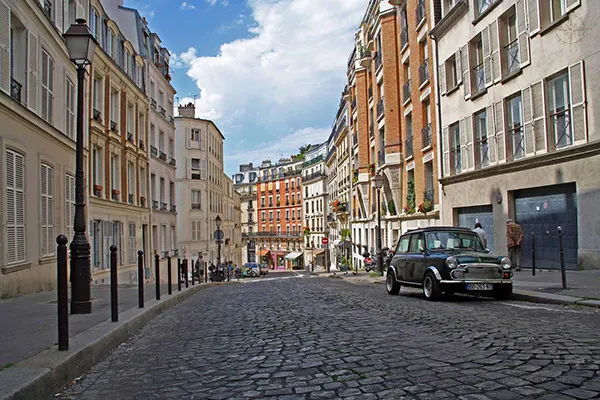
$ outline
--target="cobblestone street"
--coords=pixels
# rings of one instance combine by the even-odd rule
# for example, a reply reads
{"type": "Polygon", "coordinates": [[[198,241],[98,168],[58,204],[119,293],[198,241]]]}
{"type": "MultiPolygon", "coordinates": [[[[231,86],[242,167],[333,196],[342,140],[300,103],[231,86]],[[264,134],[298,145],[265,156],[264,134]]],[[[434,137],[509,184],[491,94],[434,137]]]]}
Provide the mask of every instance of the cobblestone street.
{"type": "Polygon", "coordinates": [[[386,399],[587,399],[600,397],[600,315],[596,309],[573,308],[455,296],[436,303],[427,302],[416,291],[394,296],[387,295],[383,285],[349,284],[337,279],[317,278],[303,279],[295,278],[221,286],[202,291],[156,318],[75,384],[62,392],[59,399],[238,399],[272,397],[286,399],[344,398],[386,399]]]}

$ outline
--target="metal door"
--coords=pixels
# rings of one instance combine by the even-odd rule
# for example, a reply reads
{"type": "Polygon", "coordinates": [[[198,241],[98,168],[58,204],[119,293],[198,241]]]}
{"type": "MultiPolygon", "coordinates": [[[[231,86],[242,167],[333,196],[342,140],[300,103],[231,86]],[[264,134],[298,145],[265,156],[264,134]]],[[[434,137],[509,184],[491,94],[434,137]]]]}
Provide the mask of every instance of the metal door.
{"type": "Polygon", "coordinates": [[[523,266],[531,267],[531,232],[535,234],[536,268],[547,268],[556,269],[560,268],[558,226],[562,228],[563,241],[566,269],[577,269],[578,253],[577,212],[577,200],[575,184],[567,184],[519,191],[515,193],[515,221],[521,225],[525,235],[522,247],[521,261],[523,266]]]}
{"type": "Polygon", "coordinates": [[[495,251],[494,240],[493,211],[491,205],[485,205],[483,206],[479,206],[459,208],[458,213],[459,226],[462,227],[473,229],[476,222],[480,222],[487,235],[487,248],[492,251],[495,251]]]}

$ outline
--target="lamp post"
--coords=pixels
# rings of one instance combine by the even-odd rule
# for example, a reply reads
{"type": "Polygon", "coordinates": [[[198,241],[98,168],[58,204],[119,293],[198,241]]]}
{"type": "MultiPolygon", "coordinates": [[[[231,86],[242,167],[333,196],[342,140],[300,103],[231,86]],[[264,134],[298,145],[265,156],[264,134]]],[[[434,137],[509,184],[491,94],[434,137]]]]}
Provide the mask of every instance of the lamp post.
{"type": "Polygon", "coordinates": [[[383,185],[383,178],[378,172],[372,179],[372,186],[376,189],[377,195],[377,210],[378,208],[377,217],[377,234],[376,238],[377,254],[377,266],[379,274],[383,277],[383,256],[382,252],[381,229],[381,215],[380,192],[383,185]]]}
{"type": "Polygon", "coordinates": [[[76,198],[74,224],[74,237],[70,244],[71,256],[71,314],[86,314],[91,313],[91,280],[90,245],[85,234],[86,229],[85,204],[84,157],[84,90],[86,66],[91,64],[97,42],[88,27],[84,19],[77,19],[64,34],[70,59],[77,66],[77,121],[76,144],[76,198]]]}
{"type": "Polygon", "coordinates": [[[221,250],[221,243],[223,239],[223,232],[224,231],[220,230],[221,222],[222,221],[219,215],[215,218],[215,220],[216,230],[214,236],[214,238],[218,246],[217,253],[217,271],[220,266],[221,250]]]}

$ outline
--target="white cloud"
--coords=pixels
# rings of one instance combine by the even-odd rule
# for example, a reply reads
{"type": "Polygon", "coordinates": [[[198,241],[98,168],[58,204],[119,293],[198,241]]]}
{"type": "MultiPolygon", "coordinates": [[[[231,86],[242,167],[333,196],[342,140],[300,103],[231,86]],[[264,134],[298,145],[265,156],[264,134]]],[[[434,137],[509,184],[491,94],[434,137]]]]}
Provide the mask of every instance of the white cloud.
{"type": "Polygon", "coordinates": [[[184,1],[181,5],[180,8],[180,10],[194,10],[196,7],[194,5],[184,1]]]}
{"type": "MultiPolygon", "coordinates": [[[[218,2],[218,0],[206,0],[207,3],[211,6],[213,6],[217,4],[218,2]]],[[[229,1],[227,0],[222,0],[218,3],[223,6],[227,6],[229,3],[229,1]]]]}

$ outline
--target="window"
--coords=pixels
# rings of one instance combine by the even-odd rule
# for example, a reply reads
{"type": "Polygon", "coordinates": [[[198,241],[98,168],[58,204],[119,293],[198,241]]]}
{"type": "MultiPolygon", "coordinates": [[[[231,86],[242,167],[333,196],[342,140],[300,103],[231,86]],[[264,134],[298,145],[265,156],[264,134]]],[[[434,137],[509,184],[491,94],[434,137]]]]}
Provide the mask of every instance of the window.
{"type": "Polygon", "coordinates": [[[425,187],[424,198],[429,201],[434,202],[434,179],[433,162],[425,162],[425,187]]]}
{"type": "Polygon", "coordinates": [[[200,210],[201,208],[201,191],[199,190],[192,190],[191,193],[191,208],[200,210]]]}
{"type": "Polygon", "coordinates": [[[128,186],[128,201],[130,204],[134,204],[135,186],[135,170],[134,165],[131,161],[127,163],[128,186]]]}
{"type": "Polygon", "coordinates": [[[451,9],[455,6],[456,2],[456,0],[443,0],[443,14],[444,16],[448,14],[451,9]]]}
{"type": "Polygon", "coordinates": [[[455,123],[454,125],[450,126],[450,135],[451,159],[451,167],[454,173],[460,173],[462,168],[461,167],[461,147],[460,134],[459,123],[455,123]]]}
{"type": "Polygon", "coordinates": [[[128,225],[128,258],[129,264],[134,264],[137,262],[136,241],[136,224],[131,222],[128,225]]]}
{"type": "Polygon", "coordinates": [[[54,62],[47,52],[43,50],[42,53],[42,78],[41,82],[42,98],[42,118],[48,122],[53,123],[53,84],[54,62]]]}
{"type": "Polygon", "coordinates": [[[560,19],[566,12],[566,0],[542,0],[542,6],[541,8],[543,25],[547,26],[552,24],[560,19]]]}
{"type": "MultiPolygon", "coordinates": [[[[150,100],[155,100],[155,84],[154,80],[150,80],[149,89],[149,97],[152,99],[150,100]]],[[[155,108],[155,105],[154,106],[155,108]]]]}
{"type": "Polygon", "coordinates": [[[413,155],[413,141],[412,118],[412,113],[409,113],[405,118],[406,138],[405,143],[405,147],[406,157],[412,157],[413,155]]]}
{"type": "Polygon", "coordinates": [[[495,0],[476,0],[476,12],[478,16],[485,12],[495,0]]]}
{"type": "Polygon", "coordinates": [[[489,148],[487,136],[488,136],[487,129],[487,114],[485,109],[474,115],[474,122],[476,145],[476,160],[479,166],[482,167],[489,165],[489,148]]]}
{"type": "Polygon", "coordinates": [[[65,233],[67,237],[70,241],[73,238],[74,234],[73,226],[75,213],[75,176],[66,173],[65,178],[65,223],[64,221],[65,229],[65,233]]]}
{"type": "Polygon", "coordinates": [[[422,252],[425,248],[425,245],[424,236],[421,232],[421,234],[415,234],[411,235],[410,243],[409,248],[409,253],[418,253],[422,252]]]}
{"type": "Polygon", "coordinates": [[[73,83],[66,77],[65,83],[65,87],[66,91],[65,96],[65,111],[66,109],[65,118],[65,133],[69,138],[73,139],[75,130],[75,88],[73,83]]]}
{"type": "Polygon", "coordinates": [[[520,65],[519,43],[517,31],[516,13],[514,7],[501,21],[504,31],[502,37],[504,44],[504,51],[502,57],[503,71],[505,74],[509,74],[519,69],[520,65]]]}
{"type": "MultiPolygon", "coordinates": [[[[146,197],[146,184],[147,177],[145,168],[141,168],[140,170],[139,187],[140,197],[146,197]]],[[[149,205],[145,204],[141,204],[142,207],[146,207],[149,205]]]]}
{"type": "Polygon", "coordinates": [[[162,108],[164,109],[164,93],[162,89],[159,89],[158,101],[158,105],[162,108]]]}
{"type": "Polygon", "coordinates": [[[103,169],[103,155],[102,149],[95,145],[93,145],[92,154],[93,176],[93,185],[103,187],[103,177],[102,173],[103,169]]]}
{"type": "Polygon", "coordinates": [[[107,54],[113,58],[114,58],[114,39],[115,35],[111,29],[108,29],[107,36],[106,50],[107,54]]]}
{"type": "Polygon", "coordinates": [[[194,170],[200,170],[201,168],[201,160],[196,158],[192,158],[191,161],[191,169],[194,170]]]}
{"type": "Polygon", "coordinates": [[[450,91],[458,86],[460,72],[457,68],[456,55],[452,55],[445,63],[446,81],[446,91],[450,91]]]}
{"type": "Polygon", "coordinates": [[[165,257],[165,252],[166,252],[168,248],[168,244],[167,239],[168,239],[167,234],[167,225],[161,225],[161,254],[164,259],[165,257]]]}
{"type": "Polygon", "coordinates": [[[165,143],[164,136],[165,136],[163,131],[159,130],[159,135],[158,147],[160,152],[164,152],[164,141],[165,143]]]}
{"type": "Polygon", "coordinates": [[[117,201],[119,200],[120,188],[119,157],[115,154],[111,153],[110,158],[111,181],[112,197],[113,200],[117,201]]]}
{"type": "Polygon", "coordinates": [[[53,190],[53,168],[45,164],[41,164],[40,169],[40,190],[41,198],[40,202],[41,206],[40,222],[41,228],[41,253],[42,257],[46,257],[54,255],[55,240],[54,231],[54,213],[53,190]]]}
{"type": "Polygon", "coordinates": [[[522,107],[522,99],[520,93],[506,100],[506,106],[505,104],[507,122],[508,136],[508,140],[512,150],[513,159],[517,159],[523,157],[525,152],[524,149],[524,139],[522,123],[523,122],[522,107]]]}
{"type": "Polygon", "coordinates": [[[475,93],[484,90],[486,86],[486,81],[484,63],[483,42],[481,34],[472,40],[471,48],[472,52],[471,60],[474,66],[472,79],[474,79],[474,84],[473,88],[475,93]]]}
{"type": "Polygon", "coordinates": [[[162,206],[162,204],[165,203],[165,179],[161,177],[160,180],[159,192],[159,196],[161,204],[161,208],[162,206]]]}
{"type": "Polygon", "coordinates": [[[191,135],[190,140],[194,142],[200,142],[200,129],[196,129],[192,128],[191,131],[191,135]]]}
{"type": "Polygon", "coordinates": [[[555,141],[557,149],[563,147],[573,144],[573,138],[571,126],[571,120],[569,99],[570,93],[568,74],[566,71],[547,81],[546,86],[547,103],[549,116],[549,127],[551,134],[555,141]]]}
{"type": "Polygon", "coordinates": [[[133,137],[134,127],[135,127],[134,114],[134,108],[133,104],[129,103],[127,103],[126,117],[127,119],[127,128],[128,140],[130,136],[133,137]]]}
{"type": "Polygon", "coordinates": [[[175,206],[175,186],[173,182],[169,182],[169,202],[171,206],[175,206]]]}
{"type": "Polygon", "coordinates": [[[7,212],[6,221],[7,251],[7,260],[8,264],[12,264],[25,261],[26,257],[25,218],[25,199],[24,195],[25,183],[25,165],[23,155],[10,150],[6,150],[6,208],[7,212]]]}
{"type": "Polygon", "coordinates": [[[93,111],[94,113],[92,117],[96,120],[96,117],[100,118],[103,110],[102,103],[103,86],[103,82],[102,77],[94,76],[93,81],[93,94],[92,98],[93,104],[93,111]]]}
{"type": "Polygon", "coordinates": [[[169,146],[168,151],[169,149],[169,155],[170,157],[174,157],[174,141],[173,139],[169,139],[169,146]]]}
{"type": "Polygon", "coordinates": [[[150,126],[150,145],[156,147],[156,138],[155,125],[151,123],[150,126]]]}
{"type": "Polygon", "coordinates": [[[118,90],[117,90],[112,89],[111,92],[110,98],[111,104],[110,110],[111,130],[118,132],[117,125],[116,127],[118,120],[119,122],[119,94],[118,90]]]}

